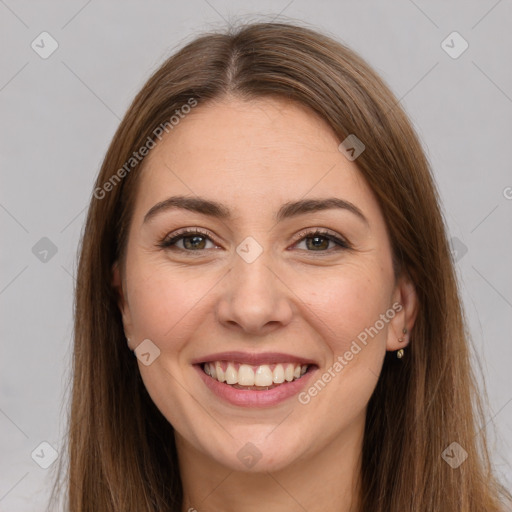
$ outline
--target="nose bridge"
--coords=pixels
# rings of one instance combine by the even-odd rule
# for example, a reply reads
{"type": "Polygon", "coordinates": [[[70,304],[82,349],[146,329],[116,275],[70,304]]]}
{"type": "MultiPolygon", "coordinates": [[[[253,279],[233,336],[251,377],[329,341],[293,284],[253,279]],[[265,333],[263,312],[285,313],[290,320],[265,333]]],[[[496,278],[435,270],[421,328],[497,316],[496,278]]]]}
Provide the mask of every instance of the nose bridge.
{"type": "Polygon", "coordinates": [[[276,274],[276,266],[273,253],[269,248],[264,248],[254,237],[247,237],[237,246],[235,255],[218,309],[219,321],[232,324],[236,323],[244,330],[256,332],[269,324],[287,324],[291,318],[291,305],[286,292],[286,288],[276,274]]]}
{"type": "Polygon", "coordinates": [[[275,291],[271,282],[273,276],[275,276],[271,269],[276,266],[273,264],[271,251],[268,248],[264,250],[251,241],[244,241],[236,249],[237,255],[234,259],[233,267],[233,283],[242,293],[245,286],[247,291],[252,293],[254,298],[254,294],[259,294],[263,292],[269,298],[275,291]]]}

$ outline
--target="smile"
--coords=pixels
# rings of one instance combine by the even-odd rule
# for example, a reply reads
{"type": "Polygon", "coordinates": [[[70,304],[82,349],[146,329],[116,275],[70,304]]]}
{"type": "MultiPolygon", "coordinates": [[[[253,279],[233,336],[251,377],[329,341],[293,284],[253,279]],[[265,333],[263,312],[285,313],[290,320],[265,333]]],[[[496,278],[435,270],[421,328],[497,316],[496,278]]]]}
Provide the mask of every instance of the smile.
{"type": "Polygon", "coordinates": [[[318,364],[313,360],[301,358],[289,354],[275,353],[255,354],[232,351],[214,354],[193,360],[192,365],[197,372],[199,377],[211,394],[209,398],[204,399],[209,401],[210,397],[225,403],[239,407],[260,408],[276,406],[291,399],[304,390],[319,369],[318,364]]]}
{"type": "Polygon", "coordinates": [[[297,363],[280,363],[256,365],[243,364],[233,361],[213,361],[202,364],[202,368],[205,374],[221,383],[225,383],[237,389],[256,390],[267,390],[272,389],[286,382],[291,382],[301,378],[307,371],[310,365],[297,363]]]}

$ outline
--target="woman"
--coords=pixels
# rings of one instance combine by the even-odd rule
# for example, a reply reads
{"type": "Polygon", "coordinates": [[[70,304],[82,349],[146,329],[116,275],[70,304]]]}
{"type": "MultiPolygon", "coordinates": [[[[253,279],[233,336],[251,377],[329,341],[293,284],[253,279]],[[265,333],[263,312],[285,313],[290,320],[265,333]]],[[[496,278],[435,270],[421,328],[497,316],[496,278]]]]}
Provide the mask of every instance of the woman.
{"type": "Polygon", "coordinates": [[[435,185],[416,134],[390,90],[359,56],[339,43],[310,29],[279,23],[255,23],[225,34],[204,34],[170,57],[152,76],[135,99],[115,134],[96,182],[81,247],[76,290],[74,373],[69,435],[69,509],[73,511],[296,511],[499,511],[511,497],[494,477],[483,431],[484,417],[470,365],[463,313],[435,185]]]}

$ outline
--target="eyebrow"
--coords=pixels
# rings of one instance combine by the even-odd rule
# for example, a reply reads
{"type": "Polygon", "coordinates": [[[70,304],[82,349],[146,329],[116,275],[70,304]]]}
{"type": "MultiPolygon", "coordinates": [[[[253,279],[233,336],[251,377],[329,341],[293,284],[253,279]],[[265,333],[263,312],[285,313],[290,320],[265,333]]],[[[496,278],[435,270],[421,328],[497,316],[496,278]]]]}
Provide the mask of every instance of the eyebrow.
{"type": "MultiPolygon", "coordinates": [[[[232,216],[231,211],[224,204],[201,197],[177,196],[172,196],[156,204],[146,213],[143,223],[147,222],[158,214],[173,209],[183,209],[223,220],[229,220],[232,216]]],[[[275,216],[277,222],[304,214],[331,209],[342,209],[353,213],[362,221],[369,226],[369,222],[360,209],[350,202],[336,197],[330,197],[321,199],[304,199],[292,202],[288,202],[283,204],[275,216]]]]}

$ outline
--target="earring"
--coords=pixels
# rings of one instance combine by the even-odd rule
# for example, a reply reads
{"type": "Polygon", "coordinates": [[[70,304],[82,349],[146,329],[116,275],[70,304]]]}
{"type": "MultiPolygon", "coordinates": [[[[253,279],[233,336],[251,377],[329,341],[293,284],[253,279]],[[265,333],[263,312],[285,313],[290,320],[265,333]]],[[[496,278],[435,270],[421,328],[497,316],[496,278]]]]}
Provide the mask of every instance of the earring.
{"type": "MultiPolygon", "coordinates": [[[[404,355],[405,352],[403,348],[401,349],[399,349],[396,353],[396,357],[399,359],[401,359],[404,355]]],[[[404,335],[408,332],[406,328],[404,327],[402,331],[404,335]]],[[[404,338],[398,338],[399,343],[404,341],[404,338]]]]}
{"type": "MultiPolygon", "coordinates": [[[[408,332],[406,328],[403,328],[402,332],[404,333],[402,334],[407,334],[407,332],[408,332]]],[[[398,338],[399,343],[400,342],[403,342],[404,340],[404,338],[398,338]]]]}

